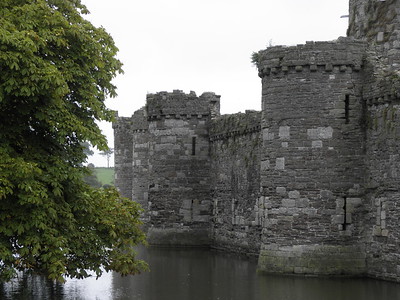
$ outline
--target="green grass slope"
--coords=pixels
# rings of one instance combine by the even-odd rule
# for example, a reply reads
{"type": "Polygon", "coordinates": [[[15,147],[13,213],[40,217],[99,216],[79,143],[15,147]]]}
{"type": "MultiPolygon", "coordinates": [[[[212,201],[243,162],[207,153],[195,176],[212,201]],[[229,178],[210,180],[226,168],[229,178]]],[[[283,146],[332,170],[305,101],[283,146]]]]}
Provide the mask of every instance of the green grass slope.
{"type": "Polygon", "coordinates": [[[114,185],[114,168],[96,167],[94,170],[99,182],[103,185],[106,184],[110,185],[114,185]]]}

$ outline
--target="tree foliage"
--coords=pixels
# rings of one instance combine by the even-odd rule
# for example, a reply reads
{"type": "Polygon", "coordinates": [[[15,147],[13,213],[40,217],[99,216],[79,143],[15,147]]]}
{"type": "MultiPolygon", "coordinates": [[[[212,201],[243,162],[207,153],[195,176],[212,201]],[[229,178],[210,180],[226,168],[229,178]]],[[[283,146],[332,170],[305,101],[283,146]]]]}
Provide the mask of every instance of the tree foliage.
{"type": "Polygon", "coordinates": [[[66,276],[80,278],[88,276],[88,270],[100,275],[103,269],[117,271],[123,274],[134,274],[146,268],[145,263],[136,259],[133,246],[144,241],[144,236],[139,227],[140,206],[127,199],[122,199],[114,189],[94,189],[82,181],[88,170],[82,165],[86,158],[84,142],[88,142],[103,151],[107,150],[106,139],[96,124],[96,120],[112,121],[113,112],[107,109],[104,102],[107,96],[116,96],[115,86],[110,82],[121,69],[121,64],[116,58],[117,49],[110,35],[102,28],[96,28],[82,17],[88,11],[78,0],[0,0],[0,7],[0,277],[8,280],[19,270],[28,270],[47,275],[49,279],[63,280],[66,276]]]}
{"type": "Polygon", "coordinates": [[[102,185],[100,181],[99,181],[95,172],[95,168],[93,164],[88,164],[87,167],[88,168],[90,173],[83,177],[84,182],[93,187],[99,188],[103,186],[102,185]]]}

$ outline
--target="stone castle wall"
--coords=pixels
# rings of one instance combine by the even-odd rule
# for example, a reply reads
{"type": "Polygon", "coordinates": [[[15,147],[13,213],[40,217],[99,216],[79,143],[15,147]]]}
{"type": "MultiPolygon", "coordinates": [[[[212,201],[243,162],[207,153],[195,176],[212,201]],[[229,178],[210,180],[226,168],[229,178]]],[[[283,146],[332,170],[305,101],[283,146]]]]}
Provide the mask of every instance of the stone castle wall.
{"type": "Polygon", "coordinates": [[[348,35],[358,39],[362,39],[382,45],[386,44],[385,48],[389,48],[393,46],[398,46],[400,42],[399,38],[400,30],[400,20],[398,19],[400,4],[397,0],[351,0],[350,2],[348,35]]]}
{"type": "Polygon", "coordinates": [[[142,204],[146,211],[144,216],[150,244],[167,245],[205,246],[259,256],[259,270],[267,273],[370,276],[400,282],[400,230],[396,227],[400,216],[400,120],[400,1],[350,0],[349,37],[330,42],[310,42],[292,47],[271,47],[258,53],[256,62],[262,82],[262,111],[219,116],[220,97],[210,92],[197,97],[195,93],[185,94],[179,91],[148,94],[146,106],[129,118],[117,118],[115,125],[116,185],[123,195],[130,197],[142,204]]]}
{"type": "Polygon", "coordinates": [[[366,155],[367,159],[367,177],[366,186],[368,191],[367,200],[368,205],[364,231],[365,229],[369,234],[367,242],[367,260],[369,267],[369,272],[374,276],[387,279],[400,279],[400,255],[399,251],[400,239],[400,233],[398,229],[398,221],[400,218],[400,208],[399,204],[400,194],[400,159],[399,155],[400,151],[400,118],[400,98],[396,97],[385,103],[380,103],[368,104],[368,118],[367,151],[366,155]]]}
{"type": "Polygon", "coordinates": [[[366,260],[368,267],[368,274],[375,277],[392,280],[400,281],[400,255],[399,251],[400,239],[400,231],[396,228],[400,216],[399,195],[400,188],[398,171],[400,166],[399,151],[399,133],[400,83],[399,79],[400,69],[400,2],[395,0],[379,1],[364,0],[364,1],[357,0],[350,4],[350,19],[349,34],[370,42],[368,48],[363,73],[364,73],[362,93],[365,115],[365,146],[366,150],[365,159],[366,170],[365,183],[366,194],[364,227],[366,247],[366,260]]]}
{"type": "Polygon", "coordinates": [[[211,149],[210,154],[212,162],[211,172],[213,208],[213,218],[212,227],[213,247],[231,251],[245,253],[249,255],[258,255],[260,246],[260,237],[261,231],[260,220],[261,216],[258,211],[258,203],[260,183],[260,127],[261,113],[247,110],[245,114],[225,115],[211,123],[210,134],[211,149]]]}
{"type": "MultiPolygon", "coordinates": [[[[363,90],[363,96],[365,104],[366,142],[366,195],[367,211],[364,229],[367,233],[367,261],[369,268],[368,273],[374,277],[400,281],[400,255],[399,251],[400,239],[400,233],[398,229],[398,221],[400,217],[400,207],[399,202],[400,192],[399,175],[400,159],[399,155],[400,147],[400,118],[400,82],[396,74],[400,74],[395,63],[387,65],[381,60],[386,60],[375,47],[370,50],[366,66],[365,86],[363,90]]],[[[393,49],[393,53],[399,49],[393,49]]],[[[396,61],[400,59],[399,54],[396,61]]]]}

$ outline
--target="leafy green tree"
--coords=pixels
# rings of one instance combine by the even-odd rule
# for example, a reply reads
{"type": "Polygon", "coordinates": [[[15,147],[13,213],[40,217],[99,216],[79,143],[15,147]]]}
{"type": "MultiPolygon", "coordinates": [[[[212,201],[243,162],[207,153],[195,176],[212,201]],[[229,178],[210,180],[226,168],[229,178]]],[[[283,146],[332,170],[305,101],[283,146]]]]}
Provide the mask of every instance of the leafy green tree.
{"type": "Polygon", "coordinates": [[[84,142],[81,143],[81,144],[84,148],[83,150],[86,155],[87,156],[91,156],[95,153],[90,149],[90,144],[86,141],[84,142]]]}
{"type": "Polygon", "coordinates": [[[88,164],[87,166],[90,172],[90,174],[88,174],[83,178],[84,182],[85,182],[91,186],[94,187],[98,188],[102,187],[102,185],[99,181],[96,174],[94,165],[92,164],[88,164]]]}
{"type": "Polygon", "coordinates": [[[105,150],[100,152],[99,154],[106,157],[107,161],[107,168],[109,168],[111,155],[114,153],[114,149],[113,148],[109,148],[105,150]]]}
{"type": "Polygon", "coordinates": [[[112,121],[113,112],[107,109],[104,102],[107,96],[116,96],[115,86],[110,82],[121,69],[121,64],[116,58],[117,49],[110,35],[102,28],[96,28],[81,15],[89,13],[79,0],[0,0],[0,278],[9,280],[17,271],[28,270],[45,275],[50,279],[63,281],[65,277],[80,278],[87,277],[90,270],[101,276],[102,270],[114,270],[124,275],[137,273],[147,268],[146,264],[136,258],[133,246],[144,242],[144,236],[139,226],[140,207],[130,200],[121,198],[115,189],[95,189],[84,183],[83,178],[88,171],[82,164],[86,159],[84,142],[88,142],[103,151],[108,150],[105,138],[96,124],[96,120],[112,121]]]}

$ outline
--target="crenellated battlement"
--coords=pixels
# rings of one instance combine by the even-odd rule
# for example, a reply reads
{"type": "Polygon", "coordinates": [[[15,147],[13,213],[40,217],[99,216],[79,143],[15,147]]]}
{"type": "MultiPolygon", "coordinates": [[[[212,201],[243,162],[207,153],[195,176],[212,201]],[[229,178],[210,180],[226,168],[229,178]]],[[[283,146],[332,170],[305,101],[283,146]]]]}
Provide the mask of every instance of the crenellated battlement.
{"type": "Polygon", "coordinates": [[[116,122],[113,123],[112,126],[114,130],[120,130],[118,129],[124,130],[128,130],[131,128],[132,124],[132,117],[119,117],[117,114],[116,118],[116,122]]]}
{"type": "Polygon", "coordinates": [[[280,46],[270,47],[258,53],[258,60],[257,64],[259,68],[259,75],[261,78],[265,76],[291,73],[308,72],[348,73],[355,72],[359,72],[362,68],[367,43],[362,41],[357,41],[350,38],[340,38],[336,41],[328,42],[307,42],[307,44],[288,47],[280,46]]]}
{"type": "Polygon", "coordinates": [[[233,137],[245,135],[261,131],[261,112],[255,111],[246,110],[246,113],[240,113],[229,115],[223,115],[215,120],[211,123],[210,132],[210,142],[227,139],[233,137]]]}
{"type": "Polygon", "coordinates": [[[198,118],[204,118],[209,117],[213,114],[219,115],[220,96],[210,92],[204,93],[199,97],[197,97],[196,93],[192,91],[189,94],[185,94],[182,90],[175,90],[171,93],[165,92],[161,92],[154,94],[148,94],[146,102],[147,115],[150,120],[154,120],[166,118],[171,119],[178,119],[187,118],[189,119],[193,117],[198,118]]]}

